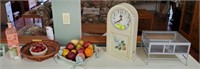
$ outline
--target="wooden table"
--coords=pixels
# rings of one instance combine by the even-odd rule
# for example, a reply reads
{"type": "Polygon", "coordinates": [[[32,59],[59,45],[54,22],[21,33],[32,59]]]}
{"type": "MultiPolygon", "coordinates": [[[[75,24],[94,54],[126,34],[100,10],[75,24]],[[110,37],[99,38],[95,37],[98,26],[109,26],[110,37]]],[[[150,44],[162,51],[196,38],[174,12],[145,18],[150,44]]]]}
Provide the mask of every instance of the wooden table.
{"type": "MultiPolygon", "coordinates": [[[[137,9],[138,12],[138,15],[139,15],[139,23],[138,24],[143,26],[140,27],[140,25],[138,30],[140,30],[140,29],[143,30],[143,29],[142,29],[143,27],[147,27],[148,25],[143,25],[143,23],[140,22],[140,20],[150,20],[149,24],[150,23],[150,29],[152,30],[153,29],[153,23],[154,23],[154,14],[152,14],[152,13],[144,9],[137,9]],[[142,28],[141,27],[142,27],[142,28]]],[[[149,29],[148,30],[149,30],[149,29]]]]}
{"type": "MultiPolygon", "coordinates": [[[[30,42],[34,39],[48,40],[47,36],[18,36],[19,42],[21,44],[25,44],[30,42]]],[[[7,44],[7,40],[5,35],[3,33],[1,36],[1,39],[0,43],[3,44],[7,44]]]]}
{"type": "MultiPolygon", "coordinates": [[[[95,44],[105,44],[106,42],[106,36],[82,36],[82,39],[85,41],[90,41],[95,44]]],[[[32,39],[39,39],[44,40],[48,40],[47,36],[20,36],[18,37],[19,39],[20,44],[24,44],[28,43],[32,41],[32,39]]],[[[7,44],[6,36],[5,35],[1,35],[1,39],[0,43],[3,44],[7,44]]],[[[138,36],[137,41],[139,43],[141,43],[141,36],[138,36]]]]}

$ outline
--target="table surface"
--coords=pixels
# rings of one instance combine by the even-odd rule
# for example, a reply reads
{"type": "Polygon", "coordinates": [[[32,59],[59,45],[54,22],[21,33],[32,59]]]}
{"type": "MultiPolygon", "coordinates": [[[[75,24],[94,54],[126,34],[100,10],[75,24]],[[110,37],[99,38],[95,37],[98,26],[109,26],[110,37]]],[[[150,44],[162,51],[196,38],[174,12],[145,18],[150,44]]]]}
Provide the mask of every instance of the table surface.
{"type": "MultiPolygon", "coordinates": [[[[147,66],[145,62],[146,58],[145,54],[143,49],[139,47],[137,49],[137,54],[135,60],[132,62],[128,62],[118,58],[114,57],[110,55],[106,52],[105,51],[105,47],[101,47],[103,53],[101,54],[99,58],[91,59],[89,62],[88,61],[86,66],[82,67],[79,66],[74,69],[78,69],[114,69],[200,69],[200,64],[196,61],[190,56],[189,55],[188,62],[188,66],[186,66],[182,60],[184,58],[168,59],[162,60],[158,59],[150,60],[149,64],[147,66]]],[[[22,58],[21,60],[16,61],[12,61],[8,58],[8,54],[6,52],[6,55],[2,57],[0,57],[0,69],[57,69],[55,68],[62,69],[69,69],[73,67],[73,66],[66,62],[61,60],[57,61],[57,64],[53,58],[48,59],[41,62],[38,62],[30,60],[26,58],[22,58]]]]}

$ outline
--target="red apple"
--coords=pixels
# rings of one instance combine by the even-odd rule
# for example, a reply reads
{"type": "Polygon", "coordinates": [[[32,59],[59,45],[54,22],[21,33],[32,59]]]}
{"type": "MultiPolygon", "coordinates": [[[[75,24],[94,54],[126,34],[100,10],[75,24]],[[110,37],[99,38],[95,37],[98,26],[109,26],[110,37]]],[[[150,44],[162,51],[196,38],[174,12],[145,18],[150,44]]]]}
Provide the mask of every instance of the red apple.
{"type": "Polygon", "coordinates": [[[66,46],[66,49],[70,50],[70,51],[75,48],[75,45],[74,44],[70,42],[70,44],[69,42],[66,46]]]}
{"type": "Polygon", "coordinates": [[[76,54],[72,52],[69,52],[66,56],[67,59],[75,61],[76,54]]]}
{"type": "Polygon", "coordinates": [[[42,45],[43,46],[39,45],[37,46],[33,46],[31,50],[33,52],[40,52],[45,50],[46,48],[46,47],[42,45]]]}
{"type": "Polygon", "coordinates": [[[82,46],[80,49],[79,48],[77,52],[80,53],[84,53],[84,48],[82,46]]]}
{"type": "Polygon", "coordinates": [[[36,50],[35,49],[31,49],[32,52],[36,52],[36,50]]]}
{"type": "Polygon", "coordinates": [[[85,43],[84,41],[83,47],[86,48],[92,43],[90,41],[86,41],[85,43]]]}
{"type": "Polygon", "coordinates": [[[35,49],[39,50],[37,51],[40,52],[43,50],[39,47],[35,49]]]}
{"type": "Polygon", "coordinates": [[[42,46],[41,49],[44,50],[47,48],[44,46],[42,46]]]}

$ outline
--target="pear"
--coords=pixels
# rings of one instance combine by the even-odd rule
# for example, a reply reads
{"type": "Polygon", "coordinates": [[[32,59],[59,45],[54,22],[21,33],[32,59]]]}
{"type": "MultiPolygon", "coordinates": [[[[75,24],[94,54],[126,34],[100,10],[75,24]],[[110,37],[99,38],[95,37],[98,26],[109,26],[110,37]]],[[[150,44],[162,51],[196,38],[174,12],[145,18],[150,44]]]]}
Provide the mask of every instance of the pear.
{"type": "Polygon", "coordinates": [[[74,43],[72,44],[76,45],[80,42],[78,41],[80,40],[74,39],[69,42],[74,43]]]}
{"type": "Polygon", "coordinates": [[[70,51],[76,54],[78,52],[74,49],[70,51]]]}
{"type": "Polygon", "coordinates": [[[84,43],[83,39],[82,41],[81,39],[78,43],[81,45],[85,44],[84,43]]]}

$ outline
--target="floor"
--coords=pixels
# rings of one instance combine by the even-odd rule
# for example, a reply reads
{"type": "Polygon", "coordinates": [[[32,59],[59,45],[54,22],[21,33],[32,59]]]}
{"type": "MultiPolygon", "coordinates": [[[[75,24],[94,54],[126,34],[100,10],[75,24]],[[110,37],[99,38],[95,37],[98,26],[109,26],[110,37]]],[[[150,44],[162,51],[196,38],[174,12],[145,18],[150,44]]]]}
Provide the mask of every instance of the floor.
{"type": "MultiPolygon", "coordinates": [[[[170,30],[170,26],[168,26],[168,18],[167,17],[163,18],[159,17],[159,15],[155,15],[155,16],[154,20],[155,18],[154,22],[155,21],[153,25],[153,30],[158,31],[166,31],[170,30]]],[[[23,20],[24,19],[20,18],[19,19],[15,21],[15,25],[17,30],[18,30],[23,27],[24,27],[23,20]]],[[[198,62],[199,60],[199,56],[198,52],[197,52],[193,49],[191,47],[190,53],[198,62]]],[[[30,19],[28,19],[27,22],[27,24],[32,24],[32,20],[30,19]]],[[[1,33],[4,33],[3,29],[4,29],[6,28],[1,26],[1,33]]]]}

